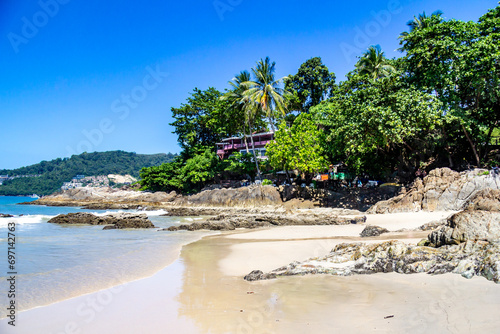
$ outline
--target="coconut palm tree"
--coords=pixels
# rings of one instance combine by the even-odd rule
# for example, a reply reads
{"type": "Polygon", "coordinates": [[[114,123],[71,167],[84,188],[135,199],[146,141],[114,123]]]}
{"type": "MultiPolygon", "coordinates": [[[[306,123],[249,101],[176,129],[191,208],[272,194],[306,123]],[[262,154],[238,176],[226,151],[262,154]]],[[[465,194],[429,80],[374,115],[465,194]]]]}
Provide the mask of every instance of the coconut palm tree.
{"type": "Polygon", "coordinates": [[[246,134],[246,128],[248,124],[247,113],[245,109],[248,98],[244,94],[248,87],[244,84],[250,80],[250,73],[245,70],[236,75],[232,80],[227,83],[233,88],[220,98],[230,102],[229,107],[230,111],[236,111],[236,114],[241,114],[246,115],[243,119],[242,130],[247,154],[249,151],[246,134]]]}
{"type": "MultiPolygon", "coordinates": [[[[431,14],[431,16],[426,15],[425,11],[417,16],[414,16],[413,20],[407,21],[407,26],[410,28],[410,33],[415,30],[423,29],[431,26],[442,21],[443,11],[437,10],[431,14]]],[[[400,34],[400,38],[407,36],[409,32],[404,32],[400,34]]]]}
{"type": "Polygon", "coordinates": [[[247,153],[249,153],[249,150],[246,132],[247,126],[249,130],[252,148],[252,152],[257,171],[257,176],[260,180],[260,174],[261,175],[256,154],[252,133],[255,118],[258,113],[258,109],[257,104],[250,100],[250,98],[244,93],[247,91],[250,80],[250,73],[247,71],[242,71],[232,79],[228,84],[233,88],[220,98],[230,102],[229,109],[236,110],[238,114],[244,114],[242,127],[243,137],[247,153]]]}
{"type": "Polygon", "coordinates": [[[370,46],[360,59],[356,65],[358,70],[361,75],[368,75],[372,80],[376,80],[382,78],[387,77],[395,71],[394,67],[388,63],[388,59],[384,56],[384,52],[382,52],[380,46],[376,45],[377,46],[370,46]]]}
{"type": "Polygon", "coordinates": [[[274,122],[276,115],[276,111],[280,111],[283,116],[286,114],[286,101],[291,94],[281,87],[282,82],[289,77],[286,77],[276,80],[275,75],[275,62],[271,62],[269,57],[262,59],[258,62],[255,68],[252,68],[252,72],[256,80],[247,82],[248,88],[244,94],[263,111],[267,117],[273,132],[274,130],[274,122]]]}

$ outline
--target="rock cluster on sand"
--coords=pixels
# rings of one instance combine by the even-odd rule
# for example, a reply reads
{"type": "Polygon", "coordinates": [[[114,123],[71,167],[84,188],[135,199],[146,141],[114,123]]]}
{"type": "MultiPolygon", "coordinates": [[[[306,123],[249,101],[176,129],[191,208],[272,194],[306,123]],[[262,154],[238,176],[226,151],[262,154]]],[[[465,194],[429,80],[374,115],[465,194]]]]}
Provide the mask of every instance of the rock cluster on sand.
{"type": "Polygon", "coordinates": [[[9,218],[14,217],[13,215],[0,213],[0,218],[9,218]]]}
{"type": "Polygon", "coordinates": [[[500,283],[500,190],[485,189],[475,193],[472,197],[468,199],[466,209],[449,217],[445,226],[429,234],[428,240],[424,240],[417,245],[411,245],[398,241],[390,241],[377,244],[354,243],[350,244],[346,243],[338,245],[325,257],[312,259],[302,262],[295,262],[267,273],[255,270],[245,277],[246,280],[255,280],[275,278],[279,276],[314,274],[348,275],[357,274],[368,274],[382,272],[394,272],[407,274],[424,272],[432,274],[457,273],[467,278],[475,276],[483,276],[489,280],[500,283]]]}
{"type": "Polygon", "coordinates": [[[474,194],[480,190],[491,189],[500,189],[500,175],[483,169],[477,169],[460,173],[453,171],[448,168],[440,168],[431,171],[424,179],[417,179],[410,188],[409,190],[389,200],[379,202],[369,209],[367,213],[386,213],[409,212],[424,210],[425,211],[435,211],[462,210],[474,194]]]}
{"type": "Polygon", "coordinates": [[[78,213],[61,214],[49,220],[48,223],[65,224],[101,225],[107,225],[102,229],[114,229],[137,228],[154,228],[153,223],[148,218],[146,214],[132,213],[116,213],[100,216],[89,213],[78,212],[78,213]]]}
{"type": "Polygon", "coordinates": [[[172,226],[164,230],[172,231],[183,230],[193,231],[202,229],[207,230],[233,230],[237,228],[246,228],[251,229],[260,227],[275,226],[306,225],[335,225],[358,224],[366,222],[366,216],[360,216],[352,218],[348,218],[323,214],[273,214],[243,214],[233,215],[221,214],[217,216],[210,218],[203,222],[197,222],[189,224],[184,224],[177,226],[172,226]]]}
{"type": "Polygon", "coordinates": [[[500,279],[499,273],[500,267],[500,244],[494,243],[468,241],[459,245],[436,248],[421,246],[409,245],[399,241],[389,241],[378,244],[354,243],[337,245],[326,257],[313,259],[302,262],[295,262],[267,273],[260,271],[253,271],[244,278],[249,281],[275,278],[281,276],[286,276],[312,274],[327,274],[344,276],[356,274],[366,274],[395,272],[404,274],[419,273],[440,274],[452,272],[460,274],[465,277],[481,276],[498,283],[500,279]]]}

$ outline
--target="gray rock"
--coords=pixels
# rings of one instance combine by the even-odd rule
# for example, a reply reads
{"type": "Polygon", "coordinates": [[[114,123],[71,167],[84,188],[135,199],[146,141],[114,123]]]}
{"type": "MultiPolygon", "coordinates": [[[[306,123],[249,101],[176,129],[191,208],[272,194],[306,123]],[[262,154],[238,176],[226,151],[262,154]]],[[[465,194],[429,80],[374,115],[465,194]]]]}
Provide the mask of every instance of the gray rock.
{"type": "Polygon", "coordinates": [[[440,168],[431,171],[424,179],[417,179],[413,184],[408,191],[388,200],[378,202],[368,210],[368,213],[385,213],[410,212],[423,210],[428,211],[432,211],[461,210],[465,208],[476,194],[481,191],[491,189],[496,190],[500,188],[500,175],[493,173],[485,174],[485,169],[476,169],[460,173],[453,171],[448,168],[440,168]]]}
{"type": "Polygon", "coordinates": [[[96,225],[111,225],[112,227],[107,226],[103,229],[108,229],[115,228],[113,229],[136,228],[153,228],[155,227],[145,214],[131,213],[115,213],[103,216],[99,216],[89,213],[79,212],[77,213],[72,213],[59,215],[49,220],[48,223],[65,224],[96,225]]]}
{"type": "Polygon", "coordinates": [[[468,200],[467,209],[451,216],[448,220],[446,226],[432,232],[428,237],[431,244],[437,247],[448,245],[458,244],[469,240],[474,241],[496,241],[500,240],[500,190],[485,189],[478,192],[468,200]]]}
{"type": "Polygon", "coordinates": [[[377,244],[354,243],[348,244],[339,244],[325,257],[318,259],[317,258],[301,262],[295,262],[267,273],[256,270],[245,276],[245,280],[258,280],[274,278],[284,276],[312,274],[326,274],[344,276],[359,274],[366,274],[395,272],[403,274],[422,273],[436,274],[453,273],[460,274],[467,279],[476,276],[482,276],[497,283],[500,283],[500,244],[498,243],[468,241],[459,245],[446,246],[439,248],[411,245],[398,241],[388,241],[377,244]]]}
{"type": "Polygon", "coordinates": [[[360,234],[361,237],[371,237],[378,236],[384,233],[388,233],[390,231],[386,229],[381,227],[372,225],[369,225],[365,227],[365,228],[360,234]]]}

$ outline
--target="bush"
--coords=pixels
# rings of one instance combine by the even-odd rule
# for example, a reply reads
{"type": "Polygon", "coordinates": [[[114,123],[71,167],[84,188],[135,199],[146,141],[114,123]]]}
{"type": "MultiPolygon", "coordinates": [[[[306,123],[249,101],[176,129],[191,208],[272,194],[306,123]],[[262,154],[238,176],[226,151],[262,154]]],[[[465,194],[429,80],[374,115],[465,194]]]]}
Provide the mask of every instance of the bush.
{"type": "Polygon", "coordinates": [[[268,179],[265,179],[262,181],[262,185],[272,185],[273,183],[272,181],[268,179]]]}

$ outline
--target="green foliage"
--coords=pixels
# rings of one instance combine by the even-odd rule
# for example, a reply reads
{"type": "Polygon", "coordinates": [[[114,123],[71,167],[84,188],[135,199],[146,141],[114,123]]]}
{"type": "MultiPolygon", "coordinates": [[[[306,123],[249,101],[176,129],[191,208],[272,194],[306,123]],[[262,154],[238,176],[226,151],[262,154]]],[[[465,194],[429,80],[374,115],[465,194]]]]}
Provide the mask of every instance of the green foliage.
{"type": "Polygon", "coordinates": [[[368,50],[365,52],[356,65],[357,68],[360,75],[364,75],[368,76],[371,80],[375,80],[388,77],[395,72],[395,68],[391,65],[389,61],[384,55],[379,45],[375,46],[370,46],[368,50]]]}
{"type": "Polygon", "coordinates": [[[342,84],[334,97],[312,109],[311,112],[317,121],[324,126],[324,131],[327,136],[324,146],[332,161],[345,161],[352,170],[358,172],[368,172],[374,175],[379,175],[394,168],[394,161],[408,160],[410,154],[422,150],[421,146],[431,142],[432,135],[444,120],[441,114],[441,105],[433,96],[410,87],[406,87],[400,80],[389,80],[365,81],[362,76],[354,72],[349,74],[349,80],[342,84]]]}
{"type": "Polygon", "coordinates": [[[199,190],[215,177],[218,170],[219,160],[213,150],[208,149],[200,154],[197,154],[185,161],[178,159],[172,162],[163,164],[160,166],[155,166],[142,169],[140,173],[141,179],[139,182],[143,190],[162,191],[169,191],[190,192],[199,190]]]}
{"type": "Polygon", "coordinates": [[[476,163],[480,166],[480,159],[488,153],[488,147],[480,143],[489,143],[493,129],[498,126],[500,109],[500,65],[498,61],[500,57],[500,5],[481,17],[478,22],[453,20],[445,21],[440,15],[424,16],[419,17],[419,22],[411,31],[400,36],[401,50],[406,52],[405,62],[410,83],[425,91],[434,93],[444,104],[445,110],[454,118],[447,130],[449,146],[461,146],[460,151],[466,150],[462,143],[467,142],[470,146],[471,155],[475,157],[476,163]],[[457,127],[462,133],[454,131],[457,127]]]}
{"type": "Polygon", "coordinates": [[[180,108],[171,108],[172,114],[175,121],[169,124],[175,128],[174,133],[178,135],[178,141],[184,152],[183,153],[189,157],[199,153],[204,152],[207,148],[214,149],[217,142],[226,137],[237,133],[241,127],[241,115],[238,115],[239,111],[233,108],[229,108],[229,102],[221,99],[222,93],[211,87],[204,91],[195,88],[185,104],[182,104],[180,108]]]}
{"type": "Polygon", "coordinates": [[[273,183],[272,181],[268,179],[265,179],[262,181],[262,185],[272,185],[273,183]]]}
{"type": "Polygon", "coordinates": [[[325,158],[322,143],[324,140],[323,134],[314,123],[310,114],[301,113],[289,129],[284,122],[281,123],[278,130],[275,134],[275,140],[269,143],[266,147],[266,152],[272,167],[276,169],[284,169],[289,170],[296,169],[301,173],[310,174],[326,168],[328,163],[325,158]]]}
{"type": "Polygon", "coordinates": [[[271,62],[270,58],[266,57],[258,62],[255,68],[252,68],[252,72],[254,77],[254,81],[249,81],[245,83],[248,87],[244,93],[245,97],[248,99],[247,108],[251,110],[254,109],[254,113],[257,114],[261,112],[266,115],[272,128],[274,129],[274,124],[278,111],[283,117],[286,113],[286,106],[288,97],[290,93],[281,87],[281,82],[287,78],[277,79],[275,77],[275,62],[271,62]]]}
{"type": "Polygon", "coordinates": [[[83,175],[92,176],[114,174],[124,175],[129,174],[135,177],[139,177],[139,172],[142,167],[158,165],[172,160],[175,156],[171,153],[167,154],[163,154],[143,155],[134,153],[119,151],[104,152],[84,153],[78,155],[73,155],[71,158],[57,159],[50,161],[43,161],[37,164],[13,170],[0,170],[0,175],[7,175],[11,176],[24,175],[42,175],[39,177],[18,178],[5,182],[0,188],[0,195],[27,195],[35,193],[39,195],[47,195],[58,191],[64,182],[68,182],[77,175],[83,175]]]}
{"type": "Polygon", "coordinates": [[[321,57],[314,57],[302,64],[295,75],[290,75],[288,79],[285,82],[285,89],[291,93],[289,109],[301,112],[308,112],[310,108],[318,104],[329,97],[331,90],[335,83],[335,74],[328,69],[322,62],[321,57]]]}
{"type": "Polygon", "coordinates": [[[256,173],[256,166],[254,160],[253,155],[245,152],[236,152],[224,162],[228,165],[223,170],[236,173],[243,175],[248,175],[254,178],[256,173]]]}

